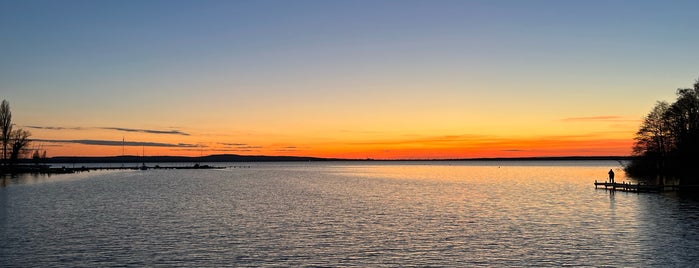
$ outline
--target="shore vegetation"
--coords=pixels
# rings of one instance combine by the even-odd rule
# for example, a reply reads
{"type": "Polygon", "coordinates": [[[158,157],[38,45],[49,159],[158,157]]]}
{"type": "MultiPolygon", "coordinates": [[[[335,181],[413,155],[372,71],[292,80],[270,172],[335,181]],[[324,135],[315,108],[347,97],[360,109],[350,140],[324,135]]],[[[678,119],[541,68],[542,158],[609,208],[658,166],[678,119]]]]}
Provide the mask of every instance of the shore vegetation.
{"type": "Polygon", "coordinates": [[[699,78],[691,88],[681,88],[676,91],[677,98],[672,104],[665,101],[658,101],[645,117],[635,135],[632,160],[624,167],[625,171],[629,176],[655,184],[663,184],[670,180],[679,181],[679,184],[690,185],[699,184],[699,160],[696,156],[699,151],[699,78]]]}

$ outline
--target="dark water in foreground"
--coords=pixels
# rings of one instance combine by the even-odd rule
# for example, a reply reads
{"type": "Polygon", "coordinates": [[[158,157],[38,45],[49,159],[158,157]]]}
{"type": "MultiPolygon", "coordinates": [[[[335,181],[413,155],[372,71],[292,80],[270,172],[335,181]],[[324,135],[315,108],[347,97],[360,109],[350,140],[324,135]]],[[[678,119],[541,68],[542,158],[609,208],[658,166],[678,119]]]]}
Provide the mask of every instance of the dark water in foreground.
{"type": "MultiPolygon", "coordinates": [[[[604,180],[609,168],[618,168],[618,163],[605,161],[579,162],[487,162],[465,163],[435,162],[413,163],[338,163],[252,164],[250,168],[233,168],[218,170],[160,170],[95,172],[45,177],[5,179],[0,190],[0,267],[35,267],[180,266],[185,267],[258,266],[451,266],[462,267],[485,266],[585,266],[680,267],[695,266],[699,261],[699,202],[673,194],[610,193],[593,187],[594,179],[604,180]]],[[[617,181],[625,180],[622,170],[617,170],[617,181]]]]}

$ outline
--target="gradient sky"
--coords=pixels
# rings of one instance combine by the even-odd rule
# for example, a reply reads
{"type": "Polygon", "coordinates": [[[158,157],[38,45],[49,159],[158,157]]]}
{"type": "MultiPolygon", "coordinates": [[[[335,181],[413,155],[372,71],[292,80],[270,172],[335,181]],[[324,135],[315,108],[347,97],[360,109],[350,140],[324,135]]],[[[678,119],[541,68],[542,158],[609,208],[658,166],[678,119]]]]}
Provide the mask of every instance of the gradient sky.
{"type": "Polygon", "coordinates": [[[172,1],[62,1],[0,0],[0,98],[10,101],[14,124],[32,132],[33,146],[47,151],[49,156],[82,155],[202,155],[227,153],[251,155],[291,155],[363,158],[448,158],[586,155],[628,155],[639,123],[658,100],[675,101],[675,89],[690,87],[699,76],[699,1],[378,1],[374,0],[296,1],[172,1]]]}

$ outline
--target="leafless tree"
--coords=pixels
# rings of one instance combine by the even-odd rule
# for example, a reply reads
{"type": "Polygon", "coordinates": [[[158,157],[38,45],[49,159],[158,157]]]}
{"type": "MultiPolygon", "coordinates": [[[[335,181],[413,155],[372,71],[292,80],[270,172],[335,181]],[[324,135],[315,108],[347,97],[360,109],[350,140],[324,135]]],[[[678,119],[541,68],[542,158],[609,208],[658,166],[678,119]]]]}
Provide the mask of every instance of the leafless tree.
{"type": "Polygon", "coordinates": [[[12,131],[11,113],[9,103],[7,100],[3,100],[0,106],[0,129],[2,132],[0,138],[2,141],[2,158],[4,164],[6,159],[7,161],[8,146],[10,143],[12,131]]]}
{"type": "Polygon", "coordinates": [[[13,131],[11,135],[12,146],[11,151],[10,160],[13,162],[19,159],[20,156],[25,153],[25,150],[28,146],[30,142],[29,138],[31,134],[30,132],[22,129],[18,129],[13,131]]]}
{"type": "Polygon", "coordinates": [[[633,151],[634,155],[642,155],[651,153],[661,156],[665,156],[672,149],[673,143],[673,137],[668,121],[667,123],[666,114],[670,106],[666,101],[658,101],[656,105],[644,119],[640,128],[637,132],[635,137],[636,143],[634,144],[633,151]]]}

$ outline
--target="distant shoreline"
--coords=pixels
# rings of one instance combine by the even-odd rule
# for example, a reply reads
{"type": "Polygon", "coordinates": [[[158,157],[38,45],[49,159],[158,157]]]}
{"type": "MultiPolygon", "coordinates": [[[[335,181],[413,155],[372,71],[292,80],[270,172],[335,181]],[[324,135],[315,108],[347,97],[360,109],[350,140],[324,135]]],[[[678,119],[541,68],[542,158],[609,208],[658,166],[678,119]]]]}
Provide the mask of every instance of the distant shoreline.
{"type": "MultiPolygon", "coordinates": [[[[620,161],[631,160],[632,156],[573,156],[551,157],[507,157],[485,158],[466,158],[444,159],[357,159],[331,158],[310,157],[296,156],[256,156],[226,154],[222,155],[214,155],[197,157],[177,156],[118,156],[96,157],[54,157],[38,161],[38,163],[42,163],[48,164],[53,163],[182,163],[211,162],[317,162],[340,161],[431,161],[437,162],[448,161],[567,161],[590,160],[599,160],[620,161]]],[[[37,163],[35,160],[25,159],[19,162],[23,164],[33,163],[37,163]]]]}
{"type": "Polygon", "coordinates": [[[363,159],[322,158],[308,157],[280,156],[253,156],[231,155],[212,155],[199,157],[165,156],[151,156],[147,157],[131,156],[91,157],[54,157],[38,161],[31,159],[23,159],[12,165],[0,166],[0,175],[35,173],[56,174],[71,173],[94,170],[113,169],[201,169],[216,168],[212,166],[198,164],[201,163],[231,163],[235,162],[242,163],[257,162],[261,163],[282,162],[292,163],[309,162],[362,162],[366,163],[389,162],[444,162],[507,161],[617,161],[631,160],[630,156],[578,156],[556,157],[531,157],[509,158],[475,158],[453,159],[395,159],[385,160],[363,159]],[[123,166],[119,168],[106,166],[102,167],[74,167],[70,168],[64,167],[51,167],[51,164],[116,164],[138,164],[130,167],[123,166]],[[183,163],[197,163],[189,167],[158,166],[147,166],[146,163],[152,164],[183,163]]]}

